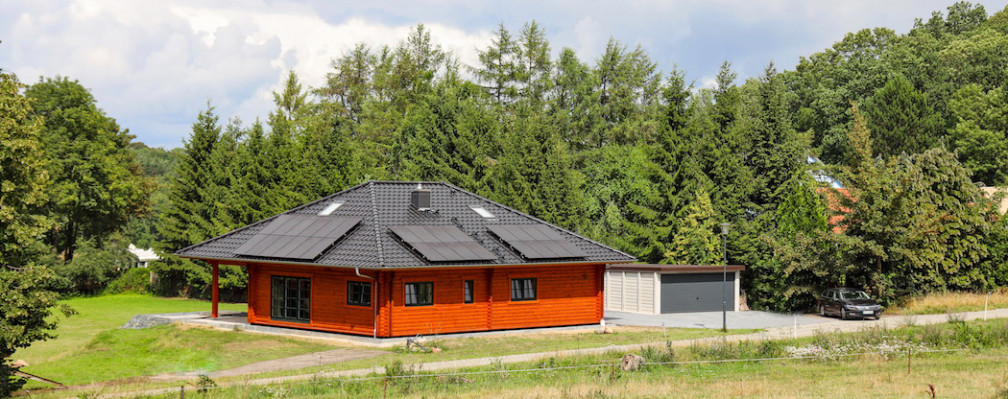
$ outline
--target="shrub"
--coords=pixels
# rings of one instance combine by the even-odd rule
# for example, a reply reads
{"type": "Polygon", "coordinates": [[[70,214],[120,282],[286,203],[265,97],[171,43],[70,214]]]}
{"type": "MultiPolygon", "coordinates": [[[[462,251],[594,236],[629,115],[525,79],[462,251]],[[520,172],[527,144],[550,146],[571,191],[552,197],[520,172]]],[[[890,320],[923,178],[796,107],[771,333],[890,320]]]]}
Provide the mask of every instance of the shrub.
{"type": "Polygon", "coordinates": [[[672,342],[668,341],[664,349],[657,346],[648,346],[642,349],[640,354],[646,361],[646,366],[659,365],[666,367],[675,367],[674,363],[679,360],[674,348],[669,344],[672,342]]]}
{"type": "Polygon", "coordinates": [[[150,275],[151,271],[146,268],[131,268],[107,285],[105,292],[107,294],[131,293],[144,294],[151,293],[150,275]]]}
{"type": "MultiPolygon", "coordinates": [[[[151,288],[155,294],[163,296],[178,296],[205,299],[209,299],[211,290],[211,275],[210,266],[201,261],[193,261],[168,254],[157,262],[152,262],[150,268],[155,274],[155,281],[151,288]]],[[[246,300],[248,276],[245,269],[237,266],[229,265],[221,265],[219,271],[219,289],[221,300],[227,302],[242,302],[246,300]]]]}
{"type": "Polygon", "coordinates": [[[71,291],[78,294],[87,295],[93,295],[102,292],[109,283],[113,280],[123,271],[133,266],[136,262],[136,258],[127,249],[127,245],[123,239],[112,239],[101,245],[92,240],[81,241],[73,259],[69,262],[58,264],[54,268],[57,274],[69,280],[71,284],[71,291]]]}
{"type": "Polygon", "coordinates": [[[8,363],[15,352],[19,349],[29,347],[33,342],[46,340],[55,337],[54,331],[59,318],[49,316],[60,313],[67,317],[75,312],[67,306],[58,303],[58,292],[65,288],[63,280],[53,275],[51,271],[45,267],[33,266],[17,269],[0,266],[0,303],[4,304],[0,314],[0,397],[6,397],[21,388],[27,380],[13,374],[20,367],[8,363]]]}

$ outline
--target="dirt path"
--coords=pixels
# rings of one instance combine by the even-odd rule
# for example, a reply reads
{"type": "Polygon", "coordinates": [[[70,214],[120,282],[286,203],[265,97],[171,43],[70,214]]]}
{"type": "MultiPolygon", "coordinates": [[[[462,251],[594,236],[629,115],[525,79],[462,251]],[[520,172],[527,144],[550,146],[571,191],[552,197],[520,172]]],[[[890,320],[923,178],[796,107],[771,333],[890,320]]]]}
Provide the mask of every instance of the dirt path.
{"type": "Polygon", "coordinates": [[[258,362],[231,369],[217,371],[210,374],[211,378],[229,377],[275,371],[300,369],[315,366],[326,365],[361,359],[376,357],[388,353],[383,351],[360,349],[338,349],[314,353],[291,357],[258,362]]]}
{"type": "MultiPolygon", "coordinates": [[[[672,346],[683,347],[696,343],[752,341],[812,336],[818,333],[853,332],[876,326],[890,328],[896,328],[910,324],[917,325],[945,323],[950,320],[948,314],[910,316],[888,315],[879,320],[837,320],[821,323],[769,329],[764,332],[687,340],[672,341],[672,346]]],[[[654,343],[646,344],[612,345],[603,347],[532,353],[423,363],[416,365],[421,371],[452,370],[466,368],[534,361],[551,358],[604,353],[612,351],[625,352],[637,351],[654,343]]],[[[225,382],[218,384],[223,387],[238,385],[264,385],[308,380],[314,378],[338,378],[366,376],[372,373],[384,373],[384,367],[376,366],[371,368],[367,368],[244,380],[225,382]]],[[[179,388],[166,388],[126,393],[103,395],[102,397],[124,397],[165,394],[171,392],[177,392],[179,388]]],[[[966,320],[984,319],[984,311],[955,314],[957,319],[966,320]]],[[[986,318],[1008,318],[1008,309],[998,309],[987,312],[986,318]]],[[[284,362],[292,358],[285,358],[261,363],[284,362]]],[[[230,372],[239,368],[219,372],[230,372]]]]}
{"type": "MultiPolygon", "coordinates": [[[[235,368],[215,371],[206,375],[212,378],[232,377],[277,371],[303,369],[308,367],[329,365],[354,360],[376,357],[388,353],[384,351],[360,349],[337,349],[332,350],[252,363],[235,368]]],[[[149,378],[153,381],[168,381],[191,380],[207,373],[191,372],[187,373],[175,373],[155,375],[149,378]]]]}

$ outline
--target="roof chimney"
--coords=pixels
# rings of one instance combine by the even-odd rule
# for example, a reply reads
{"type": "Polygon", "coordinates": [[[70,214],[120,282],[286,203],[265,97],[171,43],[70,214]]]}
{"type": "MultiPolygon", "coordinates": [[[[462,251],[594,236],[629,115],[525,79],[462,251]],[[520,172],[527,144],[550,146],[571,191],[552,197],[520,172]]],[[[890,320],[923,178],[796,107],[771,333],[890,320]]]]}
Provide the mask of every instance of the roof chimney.
{"type": "Polygon", "coordinates": [[[431,190],[423,189],[421,184],[418,183],[417,188],[411,192],[411,208],[418,211],[431,211],[431,190]]]}

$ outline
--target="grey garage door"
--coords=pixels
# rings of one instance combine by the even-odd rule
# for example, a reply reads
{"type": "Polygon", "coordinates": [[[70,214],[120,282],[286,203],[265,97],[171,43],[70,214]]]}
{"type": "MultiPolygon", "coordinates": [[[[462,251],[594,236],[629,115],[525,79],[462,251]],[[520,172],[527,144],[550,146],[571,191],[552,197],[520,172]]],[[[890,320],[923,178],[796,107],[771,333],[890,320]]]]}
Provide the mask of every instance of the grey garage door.
{"type": "MultiPolygon", "coordinates": [[[[661,279],[661,313],[697,312],[706,311],[722,311],[722,297],[721,292],[723,280],[723,273],[704,273],[702,274],[662,274],[661,279]]],[[[727,282],[724,286],[726,307],[729,311],[734,309],[734,273],[728,273],[727,282]]]]}

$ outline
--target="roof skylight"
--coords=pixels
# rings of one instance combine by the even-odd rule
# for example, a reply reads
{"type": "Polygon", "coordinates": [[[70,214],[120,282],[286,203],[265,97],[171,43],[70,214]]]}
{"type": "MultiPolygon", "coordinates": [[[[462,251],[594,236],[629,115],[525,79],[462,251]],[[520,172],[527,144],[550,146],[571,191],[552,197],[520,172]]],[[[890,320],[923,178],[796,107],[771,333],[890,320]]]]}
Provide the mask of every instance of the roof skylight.
{"type": "Polygon", "coordinates": [[[495,218],[495,215],[488,211],[488,210],[481,206],[475,206],[471,205],[470,208],[479,215],[484,218],[495,218]]]}
{"type": "Polygon", "coordinates": [[[335,201],[318,213],[319,216],[328,216],[330,215],[341,206],[345,202],[341,201],[335,201]]]}

